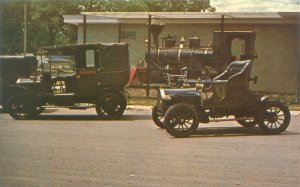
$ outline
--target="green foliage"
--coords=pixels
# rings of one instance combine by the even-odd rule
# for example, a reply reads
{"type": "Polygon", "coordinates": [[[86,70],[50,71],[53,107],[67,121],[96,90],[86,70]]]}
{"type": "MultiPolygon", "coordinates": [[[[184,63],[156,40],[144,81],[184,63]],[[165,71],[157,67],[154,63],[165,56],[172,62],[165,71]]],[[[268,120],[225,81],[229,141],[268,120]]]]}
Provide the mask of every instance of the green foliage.
{"type": "Polygon", "coordinates": [[[59,0],[0,0],[0,54],[11,54],[22,53],[23,49],[24,9],[25,2],[27,6],[27,52],[34,52],[39,46],[55,45],[75,42],[77,38],[77,29],[73,26],[64,24],[62,15],[79,14],[84,11],[88,11],[95,12],[99,11],[132,12],[138,12],[151,11],[155,12],[168,11],[166,12],[182,11],[186,12],[191,11],[195,12],[212,11],[216,10],[210,6],[210,0],[124,0],[59,0]]]}
{"type": "Polygon", "coordinates": [[[9,53],[14,53],[14,51],[18,51],[22,49],[23,44],[19,42],[22,41],[23,17],[23,7],[24,3],[22,2],[17,2],[9,3],[4,1],[0,1],[0,37],[1,53],[3,48],[4,49],[9,53]]]}
{"type": "Polygon", "coordinates": [[[143,0],[147,5],[148,8],[147,11],[152,11],[163,12],[161,11],[168,12],[199,12],[210,11],[214,12],[215,10],[215,8],[211,7],[210,4],[210,0],[167,0],[163,1],[159,0],[143,0]]]}

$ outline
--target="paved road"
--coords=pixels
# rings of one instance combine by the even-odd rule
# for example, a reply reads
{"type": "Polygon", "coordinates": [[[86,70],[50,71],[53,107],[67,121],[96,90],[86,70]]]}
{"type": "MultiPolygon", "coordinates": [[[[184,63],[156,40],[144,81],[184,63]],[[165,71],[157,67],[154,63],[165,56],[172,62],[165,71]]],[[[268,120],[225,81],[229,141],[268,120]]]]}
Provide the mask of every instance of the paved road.
{"type": "Polygon", "coordinates": [[[98,121],[94,110],[80,111],[59,110],[49,110],[37,120],[23,121],[12,120],[8,114],[0,114],[0,186],[231,186],[300,186],[300,116],[298,112],[293,115],[291,124],[287,131],[281,135],[263,135],[258,128],[250,129],[243,128],[232,122],[213,123],[200,129],[194,137],[179,139],[173,138],[164,131],[154,126],[151,120],[150,110],[127,110],[122,120],[118,121],[98,121]]]}

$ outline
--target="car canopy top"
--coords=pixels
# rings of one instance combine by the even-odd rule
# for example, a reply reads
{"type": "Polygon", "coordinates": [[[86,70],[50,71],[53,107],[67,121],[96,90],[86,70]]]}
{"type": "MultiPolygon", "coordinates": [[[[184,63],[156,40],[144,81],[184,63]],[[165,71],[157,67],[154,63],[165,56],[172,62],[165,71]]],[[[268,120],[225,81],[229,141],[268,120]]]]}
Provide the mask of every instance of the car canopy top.
{"type": "Polygon", "coordinates": [[[41,54],[45,54],[45,50],[46,51],[51,54],[50,55],[56,51],[61,51],[65,54],[80,54],[80,51],[86,49],[97,49],[99,50],[100,66],[105,71],[119,70],[123,70],[129,68],[129,57],[128,44],[126,43],[100,43],[92,44],[88,43],[86,44],[72,44],[53,46],[44,47],[40,48],[41,52],[41,54]]]}

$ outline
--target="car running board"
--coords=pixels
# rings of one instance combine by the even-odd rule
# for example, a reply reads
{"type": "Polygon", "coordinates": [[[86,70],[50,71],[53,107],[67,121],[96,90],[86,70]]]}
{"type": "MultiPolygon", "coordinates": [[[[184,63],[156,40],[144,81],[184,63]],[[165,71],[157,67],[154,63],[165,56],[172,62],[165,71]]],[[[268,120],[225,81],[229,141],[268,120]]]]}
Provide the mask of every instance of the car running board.
{"type": "Polygon", "coordinates": [[[57,108],[67,108],[73,110],[85,110],[90,108],[94,108],[96,106],[93,104],[89,104],[91,105],[83,105],[67,106],[56,106],[52,105],[48,106],[50,105],[41,106],[44,108],[52,109],[57,108]]]}
{"type": "Polygon", "coordinates": [[[75,110],[84,110],[95,107],[94,105],[79,105],[75,106],[71,106],[67,107],[68,109],[75,110]]]}
{"type": "Polygon", "coordinates": [[[254,118],[253,117],[250,117],[246,118],[223,118],[219,119],[213,118],[214,119],[209,119],[209,122],[217,122],[226,121],[230,121],[245,120],[254,120],[254,118]]]}

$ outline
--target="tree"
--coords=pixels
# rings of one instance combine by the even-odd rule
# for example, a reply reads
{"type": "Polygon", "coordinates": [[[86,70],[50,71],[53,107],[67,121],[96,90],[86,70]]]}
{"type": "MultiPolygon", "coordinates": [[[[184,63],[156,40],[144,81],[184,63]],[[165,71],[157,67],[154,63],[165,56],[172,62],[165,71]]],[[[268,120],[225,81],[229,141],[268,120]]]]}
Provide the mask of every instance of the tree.
{"type": "Polygon", "coordinates": [[[35,52],[38,46],[42,46],[53,45],[74,42],[76,39],[76,28],[69,25],[65,25],[63,22],[62,15],[67,14],[80,14],[81,9],[80,8],[78,2],[74,3],[71,1],[49,1],[27,0],[21,1],[0,1],[0,54],[13,54],[22,53],[23,49],[23,40],[24,18],[24,5],[27,4],[27,52],[35,52]]]}
{"type": "Polygon", "coordinates": [[[64,24],[63,22],[62,15],[71,14],[79,14],[83,11],[104,11],[127,12],[137,12],[152,11],[156,12],[165,11],[176,12],[174,11],[194,12],[215,11],[215,8],[210,6],[210,0],[126,0],[66,0],[62,1],[46,0],[0,0],[0,54],[11,54],[22,53],[23,49],[24,8],[24,4],[27,3],[27,44],[27,52],[35,52],[38,47],[42,46],[63,44],[66,43],[75,43],[77,36],[77,29],[73,26],[64,24]]]}
{"type": "Polygon", "coordinates": [[[159,11],[174,12],[199,12],[210,11],[214,12],[215,10],[215,8],[210,6],[210,0],[167,0],[163,1],[159,0],[145,0],[143,1],[147,4],[148,10],[149,11],[156,11],[161,12],[159,11]]]}
{"type": "Polygon", "coordinates": [[[23,30],[23,21],[24,3],[22,2],[13,2],[9,3],[1,0],[0,5],[0,38],[1,54],[6,53],[13,54],[18,51],[21,51],[23,47],[23,34],[22,36],[23,30]]]}

